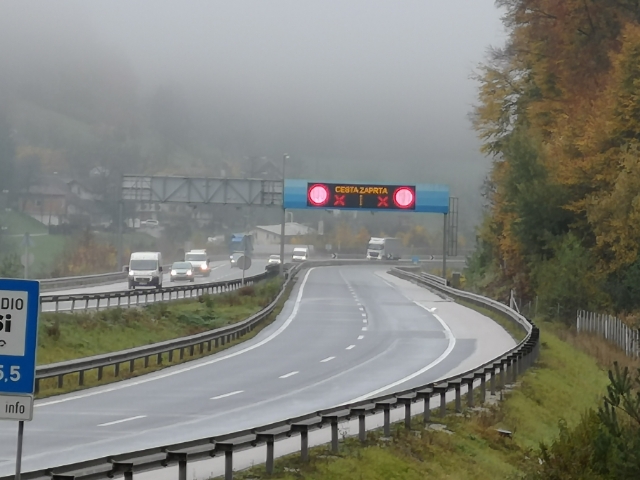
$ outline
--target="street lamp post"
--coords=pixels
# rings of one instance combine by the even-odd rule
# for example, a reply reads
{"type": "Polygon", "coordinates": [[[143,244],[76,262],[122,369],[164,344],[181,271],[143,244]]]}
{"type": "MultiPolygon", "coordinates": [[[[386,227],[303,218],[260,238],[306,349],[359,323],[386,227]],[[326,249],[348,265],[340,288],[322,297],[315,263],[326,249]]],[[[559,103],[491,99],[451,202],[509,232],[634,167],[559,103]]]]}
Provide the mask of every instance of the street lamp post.
{"type": "Polygon", "coordinates": [[[286,215],[286,211],[284,203],[284,194],[285,172],[286,161],[289,157],[288,153],[283,155],[282,170],[282,212],[281,231],[280,254],[280,274],[284,276],[284,263],[285,259],[284,255],[285,245],[285,235],[286,215]]]}

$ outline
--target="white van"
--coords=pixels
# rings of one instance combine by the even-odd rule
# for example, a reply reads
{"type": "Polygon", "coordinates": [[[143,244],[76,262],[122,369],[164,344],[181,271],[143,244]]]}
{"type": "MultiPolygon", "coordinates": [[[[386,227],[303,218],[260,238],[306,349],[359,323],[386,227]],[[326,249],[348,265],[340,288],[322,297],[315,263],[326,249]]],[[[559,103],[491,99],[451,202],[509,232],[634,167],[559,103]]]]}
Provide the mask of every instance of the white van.
{"type": "Polygon", "coordinates": [[[163,283],[162,264],[161,252],[132,252],[129,264],[125,269],[128,273],[128,283],[129,289],[134,289],[138,286],[162,288],[163,283]]]}
{"type": "Polygon", "coordinates": [[[295,262],[303,262],[307,260],[308,258],[308,248],[306,247],[295,247],[293,250],[292,257],[292,261],[295,262]]]}
{"type": "Polygon", "coordinates": [[[185,261],[192,263],[194,275],[201,275],[205,277],[210,277],[209,261],[205,248],[200,250],[191,250],[185,254],[185,261]]]}

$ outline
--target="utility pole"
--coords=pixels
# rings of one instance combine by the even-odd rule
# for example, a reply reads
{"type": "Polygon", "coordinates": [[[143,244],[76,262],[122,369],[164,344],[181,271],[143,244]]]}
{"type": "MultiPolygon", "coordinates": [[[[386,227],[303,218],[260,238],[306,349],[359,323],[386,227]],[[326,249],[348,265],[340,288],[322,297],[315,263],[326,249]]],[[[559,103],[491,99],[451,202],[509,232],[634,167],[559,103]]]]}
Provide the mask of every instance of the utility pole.
{"type": "Polygon", "coordinates": [[[281,231],[280,254],[280,275],[284,277],[285,245],[285,237],[286,215],[286,210],[284,201],[285,185],[285,173],[286,161],[289,157],[289,154],[284,154],[282,164],[282,210],[281,231]]]}
{"type": "Polygon", "coordinates": [[[447,244],[447,234],[448,226],[447,224],[448,216],[446,213],[442,216],[444,217],[443,232],[443,255],[442,278],[445,279],[445,285],[446,283],[446,276],[447,244]]]}

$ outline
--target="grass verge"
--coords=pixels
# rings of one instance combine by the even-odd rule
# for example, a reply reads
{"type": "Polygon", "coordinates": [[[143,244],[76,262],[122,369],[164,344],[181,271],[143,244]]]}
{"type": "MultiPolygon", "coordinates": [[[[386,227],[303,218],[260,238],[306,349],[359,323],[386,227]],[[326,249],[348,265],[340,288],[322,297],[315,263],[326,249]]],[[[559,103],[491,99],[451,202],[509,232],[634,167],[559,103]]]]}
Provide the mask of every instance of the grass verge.
{"type": "Polygon", "coordinates": [[[431,416],[443,431],[422,428],[420,415],[415,418],[412,432],[406,432],[402,426],[396,426],[390,439],[383,438],[380,432],[370,432],[365,446],[353,439],[342,441],[338,455],[328,452],[326,446],[312,449],[310,463],[302,464],[297,455],[286,457],[276,463],[276,475],[267,476],[262,466],[239,473],[234,477],[242,480],[270,478],[291,480],[295,479],[326,480],[356,478],[360,480],[419,479],[510,479],[521,478],[529,462],[536,462],[535,449],[541,441],[549,442],[557,436],[560,418],[570,426],[575,425],[587,409],[596,406],[608,384],[606,372],[597,360],[569,341],[564,341],[555,329],[545,326],[542,332],[541,356],[538,365],[521,377],[517,389],[507,391],[503,401],[490,397],[484,409],[449,415],[443,419],[431,416]],[[497,431],[498,427],[513,432],[512,438],[501,437],[497,431]]]}
{"type": "MultiPolygon", "coordinates": [[[[121,310],[117,309],[91,314],[44,314],[39,332],[38,363],[45,364],[125,349],[203,332],[241,321],[267,306],[279,292],[282,280],[278,278],[228,294],[205,296],[199,299],[151,305],[142,309],[121,310]]],[[[69,392],[134,377],[219,352],[250,339],[275,320],[293,288],[295,282],[291,282],[270,316],[251,332],[239,339],[208,351],[197,347],[192,350],[185,349],[183,359],[177,349],[171,356],[167,351],[159,360],[157,356],[150,357],[146,366],[143,358],[135,361],[132,369],[128,362],[118,367],[105,368],[99,381],[97,370],[84,372],[84,385],[79,387],[79,374],[65,375],[62,388],[58,388],[57,378],[41,380],[38,398],[69,392]]]]}

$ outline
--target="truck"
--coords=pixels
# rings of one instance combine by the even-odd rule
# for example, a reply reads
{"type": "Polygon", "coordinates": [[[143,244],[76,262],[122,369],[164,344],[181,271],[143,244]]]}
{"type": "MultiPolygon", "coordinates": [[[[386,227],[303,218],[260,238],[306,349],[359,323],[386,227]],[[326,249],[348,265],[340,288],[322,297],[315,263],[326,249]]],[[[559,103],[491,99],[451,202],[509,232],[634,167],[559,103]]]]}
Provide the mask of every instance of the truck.
{"type": "Polygon", "coordinates": [[[230,235],[228,243],[230,252],[230,264],[232,268],[236,266],[239,258],[245,256],[251,259],[253,251],[253,235],[248,233],[235,233],[230,235]]]}
{"type": "Polygon", "coordinates": [[[128,274],[128,288],[131,290],[138,286],[162,288],[163,282],[163,278],[162,257],[160,252],[131,252],[129,265],[124,267],[128,274]]]}
{"type": "Polygon", "coordinates": [[[185,262],[190,262],[193,268],[194,275],[201,275],[205,277],[209,277],[210,275],[209,260],[205,249],[200,249],[198,250],[191,250],[185,254],[185,262]]]}
{"type": "Polygon", "coordinates": [[[400,239],[391,237],[371,237],[368,244],[366,257],[367,259],[382,260],[388,259],[389,260],[398,260],[402,257],[401,249],[402,245],[400,239]]]}

